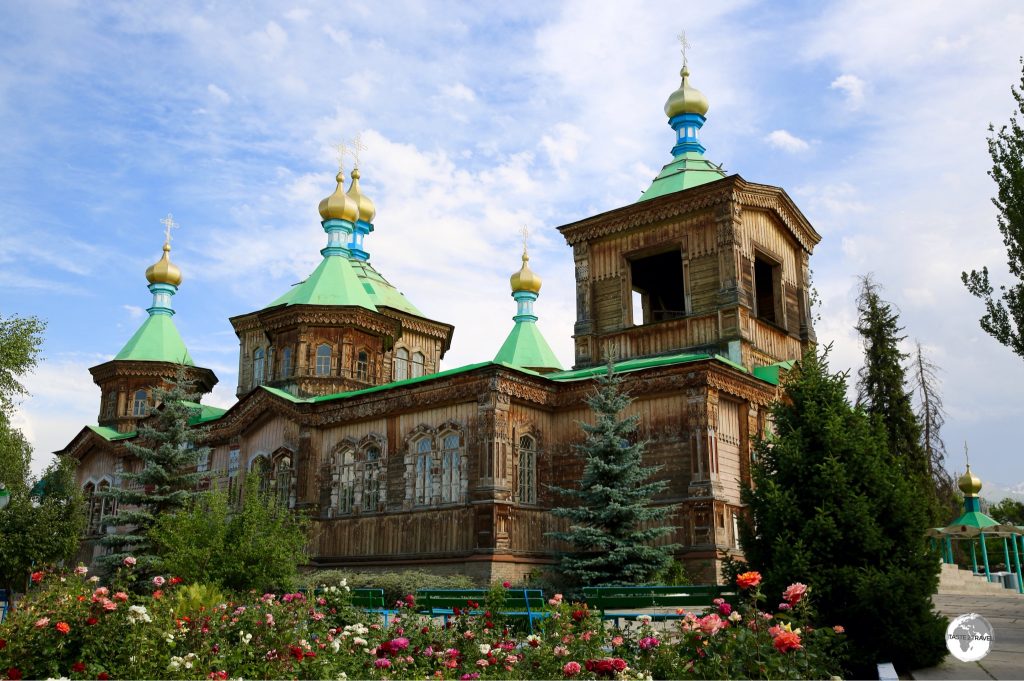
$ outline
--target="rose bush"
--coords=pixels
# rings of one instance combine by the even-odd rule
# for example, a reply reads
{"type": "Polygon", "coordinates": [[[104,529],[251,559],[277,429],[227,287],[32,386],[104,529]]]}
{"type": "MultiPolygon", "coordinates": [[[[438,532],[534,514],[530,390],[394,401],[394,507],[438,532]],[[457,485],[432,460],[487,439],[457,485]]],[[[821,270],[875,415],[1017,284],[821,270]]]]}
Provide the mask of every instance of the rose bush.
{"type": "Polygon", "coordinates": [[[352,610],[349,592],[337,587],[316,593],[250,594],[211,605],[176,595],[187,586],[168,575],[135,583],[132,565],[127,565],[104,587],[82,573],[43,573],[19,607],[0,628],[0,678],[142,678],[169,679],[286,678],[592,679],[697,678],[822,678],[837,672],[831,655],[842,640],[841,626],[807,626],[812,614],[810,592],[799,587],[782,596],[791,610],[771,614],[762,609],[765,598],[754,581],[737,603],[717,602],[708,613],[678,613],[678,620],[660,624],[645,616],[621,629],[611,627],[585,605],[553,597],[533,634],[499,612],[505,586],[497,585],[483,603],[468,603],[445,622],[416,613],[413,597],[403,598],[386,628],[380,619],[352,610]]]}

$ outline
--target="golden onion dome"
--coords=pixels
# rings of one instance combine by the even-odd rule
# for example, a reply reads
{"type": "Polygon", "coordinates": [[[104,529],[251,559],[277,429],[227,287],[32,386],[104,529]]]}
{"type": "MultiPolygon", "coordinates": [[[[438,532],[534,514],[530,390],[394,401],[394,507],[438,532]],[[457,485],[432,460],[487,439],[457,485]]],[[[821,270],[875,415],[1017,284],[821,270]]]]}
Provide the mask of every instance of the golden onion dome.
{"type": "Polygon", "coordinates": [[[331,195],[321,200],[319,207],[319,213],[324,221],[333,219],[344,220],[355,223],[359,216],[358,204],[344,192],[344,173],[339,171],[336,177],[337,187],[331,195]]]}
{"type": "Polygon", "coordinates": [[[163,255],[157,262],[147,268],[146,273],[147,280],[152,284],[169,284],[175,286],[180,286],[182,279],[181,269],[169,260],[169,253],[171,249],[169,244],[165,243],[163,247],[163,255]]]}
{"type": "Polygon", "coordinates": [[[982,482],[977,476],[973,474],[968,463],[966,472],[958,479],[958,487],[963,492],[966,497],[977,497],[982,487],[982,482]]]}
{"type": "Polygon", "coordinates": [[[513,292],[522,291],[530,291],[538,295],[542,285],[542,279],[531,270],[528,265],[529,257],[525,249],[522,256],[522,266],[520,270],[513,274],[510,278],[511,287],[513,292]]]}
{"type": "Polygon", "coordinates": [[[690,74],[685,64],[680,72],[682,79],[680,87],[671,94],[665,104],[665,113],[670,118],[687,113],[705,116],[709,108],[708,98],[699,90],[690,86],[688,79],[690,74]]]}
{"type": "Polygon", "coordinates": [[[359,185],[359,180],[361,176],[358,168],[354,168],[351,174],[352,181],[347,196],[357,203],[358,213],[358,219],[368,223],[372,223],[375,216],[376,209],[371,199],[367,195],[363,194],[359,185]]]}

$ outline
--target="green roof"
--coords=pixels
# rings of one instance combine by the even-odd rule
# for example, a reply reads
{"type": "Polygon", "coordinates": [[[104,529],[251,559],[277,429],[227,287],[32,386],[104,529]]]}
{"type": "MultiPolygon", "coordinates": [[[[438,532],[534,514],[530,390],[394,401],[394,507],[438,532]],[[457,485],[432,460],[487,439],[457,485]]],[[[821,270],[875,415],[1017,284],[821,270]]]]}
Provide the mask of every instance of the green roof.
{"type": "Polygon", "coordinates": [[[374,305],[378,307],[388,307],[422,317],[423,315],[408,299],[392,285],[367,261],[350,260],[351,265],[365,290],[374,305]]]}
{"type": "Polygon", "coordinates": [[[195,366],[171,316],[166,314],[152,314],[146,320],[116,356],[115,360],[162,361],[195,366]]]}
{"type": "MultiPolygon", "coordinates": [[[[614,363],[614,368],[617,373],[629,372],[652,367],[706,360],[712,358],[710,354],[699,353],[697,354],[682,354],[630,359],[614,363]]],[[[556,381],[570,381],[586,379],[605,374],[607,370],[606,366],[602,365],[580,369],[545,374],[545,377],[556,381]]],[[[722,360],[721,356],[716,358],[722,360]]]]}
{"type": "Polygon", "coordinates": [[[537,326],[535,322],[525,321],[516,323],[498,352],[493,361],[530,369],[562,369],[561,365],[537,326]]]}
{"type": "Polygon", "coordinates": [[[791,370],[795,364],[791,359],[786,361],[778,362],[770,365],[755,367],[752,372],[754,376],[766,382],[776,385],[780,385],[782,372],[791,370]]]}
{"type": "Polygon", "coordinates": [[[113,428],[102,426],[89,425],[88,428],[101,437],[109,441],[115,441],[130,438],[136,435],[134,431],[127,433],[122,433],[113,428]]]}
{"type": "Polygon", "coordinates": [[[324,257],[321,263],[307,279],[294,286],[287,292],[270,303],[267,307],[307,304],[312,305],[356,306],[376,311],[370,295],[363,286],[350,262],[347,258],[336,255],[329,255],[324,257]]]}
{"type": "Polygon", "coordinates": [[[224,415],[228,410],[209,405],[203,405],[199,403],[185,401],[184,404],[195,409],[200,410],[198,414],[192,416],[189,420],[189,425],[197,425],[218,419],[224,415]]]}
{"type": "Polygon", "coordinates": [[[726,177],[726,174],[720,166],[710,162],[700,152],[690,151],[675,157],[669,164],[665,165],[651,185],[641,196],[637,202],[648,200],[694,187],[726,177]]]}
{"type": "Polygon", "coordinates": [[[970,511],[965,513],[950,523],[945,529],[949,531],[962,526],[970,528],[981,529],[994,526],[1001,524],[989,516],[983,513],[976,511],[970,511]]]}

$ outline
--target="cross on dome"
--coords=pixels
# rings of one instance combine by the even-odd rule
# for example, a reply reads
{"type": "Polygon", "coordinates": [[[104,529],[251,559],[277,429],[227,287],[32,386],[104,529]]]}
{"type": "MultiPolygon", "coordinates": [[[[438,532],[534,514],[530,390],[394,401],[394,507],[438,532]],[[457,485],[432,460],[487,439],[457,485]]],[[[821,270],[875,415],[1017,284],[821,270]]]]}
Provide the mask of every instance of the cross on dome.
{"type": "Polygon", "coordinates": [[[680,45],[684,68],[687,64],[687,50],[693,46],[687,39],[685,30],[683,30],[678,34],[677,38],[680,44],[680,45]]]}
{"type": "Polygon", "coordinates": [[[169,244],[172,238],[171,235],[171,230],[180,227],[180,225],[174,221],[172,213],[168,213],[166,217],[159,221],[165,226],[165,244],[169,244]]]}
{"type": "Polygon", "coordinates": [[[354,167],[357,168],[360,166],[360,153],[368,148],[362,140],[362,133],[358,132],[353,138],[351,142],[351,151],[354,161],[354,167]]]}
{"type": "Polygon", "coordinates": [[[338,170],[339,174],[344,174],[344,157],[351,151],[346,143],[342,141],[335,146],[336,156],[338,164],[338,170]]]}

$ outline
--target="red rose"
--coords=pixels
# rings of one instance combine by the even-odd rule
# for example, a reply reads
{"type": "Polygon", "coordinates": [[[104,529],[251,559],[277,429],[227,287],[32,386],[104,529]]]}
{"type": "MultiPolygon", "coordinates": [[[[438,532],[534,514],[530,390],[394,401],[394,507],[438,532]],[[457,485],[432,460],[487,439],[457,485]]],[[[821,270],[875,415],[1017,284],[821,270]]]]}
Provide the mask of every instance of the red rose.
{"type": "Polygon", "coordinates": [[[7,678],[11,680],[18,681],[23,678],[22,673],[19,668],[12,667],[7,669],[7,678]]]}
{"type": "Polygon", "coordinates": [[[738,586],[742,589],[746,589],[756,587],[761,581],[762,577],[760,573],[755,571],[743,573],[737,576],[736,581],[738,586]]]}
{"type": "Polygon", "coordinates": [[[86,624],[90,626],[95,625],[98,623],[98,619],[95,617],[90,617],[86,620],[86,624]]]}
{"type": "Polygon", "coordinates": [[[511,582],[507,581],[504,581],[502,584],[503,587],[507,589],[512,587],[511,582]]]}
{"type": "Polygon", "coordinates": [[[62,634],[67,635],[70,631],[70,626],[65,622],[62,621],[55,624],[55,629],[62,634]]]}
{"type": "Polygon", "coordinates": [[[585,618],[587,614],[585,610],[575,610],[572,614],[572,618],[577,622],[578,622],[585,618]]]}
{"type": "Polygon", "coordinates": [[[802,648],[800,636],[794,632],[788,631],[782,631],[773,639],[773,645],[780,653],[784,653],[790,650],[798,650],[802,648]]]}
{"type": "Polygon", "coordinates": [[[182,578],[175,576],[174,576],[169,580],[171,585],[176,585],[182,582],[182,578]]]}
{"type": "Polygon", "coordinates": [[[31,574],[31,579],[33,583],[39,583],[43,578],[45,573],[42,571],[36,571],[31,574]]]}
{"type": "Polygon", "coordinates": [[[74,672],[80,673],[85,671],[86,665],[80,661],[73,664],[71,668],[74,672]]]}
{"type": "Polygon", "coordinates": [[[6,640],[2,639],[0,639],[0,650],[3,650],[6,646],[6,640]]]}
{"type": "Polygon", "coordinates": [[[97,675],[97,679],[100,681],[106,681],[110,679],[109,674],[105,672],[102,672],[97,675]]]}

